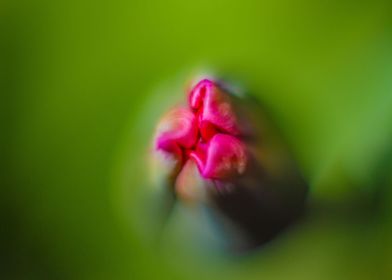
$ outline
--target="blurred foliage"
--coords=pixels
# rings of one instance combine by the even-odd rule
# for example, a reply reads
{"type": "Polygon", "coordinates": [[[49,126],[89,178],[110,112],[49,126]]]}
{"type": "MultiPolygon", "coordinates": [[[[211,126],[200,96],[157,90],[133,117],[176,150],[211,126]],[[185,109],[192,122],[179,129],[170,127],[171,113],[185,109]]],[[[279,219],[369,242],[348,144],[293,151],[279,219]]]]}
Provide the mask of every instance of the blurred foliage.
{"type": "Polygon", "coordinates": [[[1,27],[1,114],[0,269],[4,279],[190,279],[208,278],[245,279],[275,278],[284,279],[386,279],[392,275],[392,207],[392,180],[392,22],[390,1],[312,1],[308,0],[248,1],[77,1],[4,1],[0,3],[1,27]],[[309,200],[309,213],[299,225],[256,254],[237,258],[218,257],[201,258],[194,250],[177,245],[191,243],[191,238],[185,235],[179,243],[158,252],[146,244],[135,225],[143,225],[144,214],[138,204],[130,205],[146,182],[145,153],[155,119],[182,89],[184,82],[200,67],[210,68],[241,83],[267,105],[283,132],[312,188],[309,200]],[[173,84],[176,92],[161,88],[173,84]]]}

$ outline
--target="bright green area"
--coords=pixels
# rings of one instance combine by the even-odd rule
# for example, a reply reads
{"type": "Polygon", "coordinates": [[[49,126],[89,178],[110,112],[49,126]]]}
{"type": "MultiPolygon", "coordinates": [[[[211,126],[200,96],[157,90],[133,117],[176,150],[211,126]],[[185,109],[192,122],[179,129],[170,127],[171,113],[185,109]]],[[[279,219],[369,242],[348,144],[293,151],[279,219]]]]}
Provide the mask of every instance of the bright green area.
{"type": "Polygon", "coordinates": [[[1,91],[0,112],[2,124],[0,139],[1,146],[0,233],[0,273],[5,273],[5,279],[386,279],[392,275],[392,191],[392,36],[391,5],[388,0],[362,1],[230,1],[71,1],[25,1],[5,1],[0,4],[1,28],[1,91]],[[155,119],[180,91],[183,79],[201,67],[206,67],[244,84],[267,105],[283,132],[311,186],[309,214],[300,225],[257,254],[248,257],[229,259],[223,256],[212,256],[212,261],[181,246],[188,236],[159,252],[151,249],[135,224],[143,225],[146,218],[137,203],[129,205],[146,182],[146,162],[144,152],[148,144],[155,119]],[[173,83],[176,93],[167,90],[173,83]]]}

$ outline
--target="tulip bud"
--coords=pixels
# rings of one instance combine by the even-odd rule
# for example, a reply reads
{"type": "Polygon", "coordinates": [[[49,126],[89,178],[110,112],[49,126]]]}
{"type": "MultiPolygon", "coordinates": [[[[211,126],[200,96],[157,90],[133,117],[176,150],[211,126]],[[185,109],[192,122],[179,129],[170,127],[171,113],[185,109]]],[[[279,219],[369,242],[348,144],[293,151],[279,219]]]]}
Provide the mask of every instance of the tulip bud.
{"type": "Polygon", "coordinates": [[[240,233],[243,240],[241,249],[252,248],[268,241],[289,224],[301,213],[307,190],[306,186],[285,146],[258,104],[253,100],[231,94],[224,85],[216,81],[205,79],[199,82],[188,92],[188,105],[172,108],[158,123],[154,140],[154,153],[163,160],[159,168],[165,171],[163,180],[166,186],[180,202],[195,204],[202,203],[211,209],[218,221],[223,221],[222,226],[229,231],[240,233]]]}

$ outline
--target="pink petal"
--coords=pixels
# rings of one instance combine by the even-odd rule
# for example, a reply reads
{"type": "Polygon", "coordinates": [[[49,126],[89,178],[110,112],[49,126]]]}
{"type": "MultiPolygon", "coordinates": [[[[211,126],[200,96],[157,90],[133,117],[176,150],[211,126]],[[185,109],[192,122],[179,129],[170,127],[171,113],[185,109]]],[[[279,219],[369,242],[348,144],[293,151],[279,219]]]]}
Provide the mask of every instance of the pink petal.
{"type": "Polygon", "coordinates": [[[175,108],[168,112],[162,119],[159,123],[157,128],[156,139],[156,148],[177,155],[178,157],[182,157],[182,148],[188,149],[192,147],[196,144],[198,133],[196,122],[194,115],[191,111],[185,108],[175,108]]]}
{"type": "Polygon", "coordinates": [[[220,130],[227,133],[235,135],[239,134],[237,122],[233,107],[232,101],[229,95],[226,93],[213,82],[207,79],[204,79],[197,84],[190,93],[189,98],[189,103],[192,109],[198,111],[198,124],[200,128],[200,133],[204,139],[209,140],[216,132],[220,130]]]}
{"type": "Polygon", "coordinates": [[[243,174],[246,168],[247,158],[245,147],[238,139],[232,136],[223,134],[217,134],[212,137],[210,141],[206,143],[199,143],[195,151],[189,155],[195,160],[203,177],[214,179],[224,179],[243,174]]]}

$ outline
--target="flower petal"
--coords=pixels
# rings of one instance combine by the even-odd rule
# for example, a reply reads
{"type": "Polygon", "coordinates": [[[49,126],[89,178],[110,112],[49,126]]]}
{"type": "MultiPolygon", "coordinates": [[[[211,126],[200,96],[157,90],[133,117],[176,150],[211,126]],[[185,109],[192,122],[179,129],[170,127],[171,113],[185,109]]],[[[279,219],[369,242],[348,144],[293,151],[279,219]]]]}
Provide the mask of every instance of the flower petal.
{"type": "Polygon", "coordinates": [[[206,143],[199,143],[195,151],[189,155],[195,160],[203,177],[214,179],[225,179],[240,175],[242,175],[245,171],[247,160],[247,156],[245,146],[236,138],[232,136],[223,134],[217,134],[212,137],[210,141],[206,143]]]}
{"type": "Polygon", "coordinates": [[[157,128],[156,139],[156,148],[176,155],[181,158],[182,151],[181,148],[186,148],[188,149],[194,146],[197,140],[198,134],[195,117],[193,113],[189,110],[185,108],[175,108],[168,112],[162,119],[159,123],[157,128]]]}
{"type": "Polygon", "coordinates": [[[207,190],[208,186],[213,184],[209,180],[202,177],[194,160],[190,159],[191,160],[187,160],[182,169],[178,175],[175,184],[175,189],[178,196],[184,201],[189,203],[200,202],[207,202],[207,190]]]}
{"type": "Polygon", "coordinates": [[[213,82],[207,79],[204,79],[197,84],[190,93],[189,98],[189,103],[192,109],[197,111],[198,118],[198,124],[200,128],[200,133],[205,140],[209,140],[218,131],[220,131],[234,135],[238,135],[239,133],[238,125],[231,98],[229,94],[225,92],[213,82]]]}

